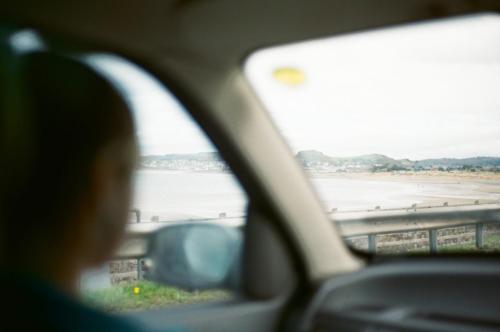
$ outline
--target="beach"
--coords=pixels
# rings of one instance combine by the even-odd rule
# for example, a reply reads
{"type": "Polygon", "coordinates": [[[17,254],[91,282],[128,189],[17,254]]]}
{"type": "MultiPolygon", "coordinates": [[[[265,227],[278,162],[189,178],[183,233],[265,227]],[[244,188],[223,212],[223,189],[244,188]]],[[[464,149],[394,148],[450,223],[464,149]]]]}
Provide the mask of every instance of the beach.
{"type": "MultiPolygon", "coordinates": [[[[314,183],[320,188],[322,182],[331,181],[342,182],[352,186],[359,183],[367,190],[373,186],[387,187],[394,188],[398,185],[405,186],[404,190],[399,190],[400,196],[400,202],[404,201],[418,206],[432,206],[444,204],[445,202],[449,205],[471,204],[480,203],[494,203],[500,201],[500,173],[494,172],[463,172],[422,171],[418,172],[387,172],[331,173],[308,173],[314,183]],[[412,198],[414,202],[407,202],[412,198]]],[[[385,188],[381,188],[379,196],[397,196],[398,190],[392,190],[388,193],[385,188]]],[[[378,205],[383,204],[382,200],[377,200],[378,205]]],[[[359,189],[362,198],[363,188],[359,189]]],[[[393,209],[395,204],[390,204],[393,209]]],[[[327,195],[321,195],[324,199],[327,195]]],[[[409,206],[406,204],[399,207],[409,206]]]]}
{"type": "MultiPolygon", "coordinates": [[[[346,211],[364,209],[371,209],[377,206],[381,208],[405,208],[413,205],[422,206],[438,206],[446,203],[450,205],[484,203],[500,202],[500,174],[491,172],[448,172],[430,171],[413,173],[409,172],[345,173],[321,173],[309,174],[311,181],[327,211],[337,209],[346,211]]],[[[229,217],[241,216],[245,214],[247,199],[246,194],[232,174],[212,172],[184,172],[149,170],[137,171],[136,184],[136,193],[133,207],[141,210],[142,221],[149,221],[156,215],[161,220],[216,218],[222,215],[229,217]]]]}

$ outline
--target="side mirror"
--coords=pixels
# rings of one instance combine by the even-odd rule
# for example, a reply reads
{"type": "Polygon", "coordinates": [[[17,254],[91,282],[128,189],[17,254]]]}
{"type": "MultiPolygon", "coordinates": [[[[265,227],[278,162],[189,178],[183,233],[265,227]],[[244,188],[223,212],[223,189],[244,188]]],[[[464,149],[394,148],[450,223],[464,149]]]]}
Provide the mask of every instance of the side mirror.
{"type": "Polygon", "coordinates": [[[162,284],[178,287],[189,290],[213,289],[218,288],[233,289],[238,286],[242,247],[242,234],[239,228],[206,223],[192,223],[184,224],[170,225],[157,230],[150,239],[145,262],[144,278],[162,284]]]}

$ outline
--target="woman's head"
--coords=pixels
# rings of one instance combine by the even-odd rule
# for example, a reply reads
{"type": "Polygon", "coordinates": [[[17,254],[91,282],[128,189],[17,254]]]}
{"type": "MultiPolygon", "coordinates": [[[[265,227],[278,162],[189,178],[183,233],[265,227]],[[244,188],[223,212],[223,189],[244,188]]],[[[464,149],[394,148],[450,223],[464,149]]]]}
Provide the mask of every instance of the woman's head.
{"type": "Polygon", "coordinates": [[[97,264],[108,258],[123,233],[131,199],[131,180],[136,158],[136,145],[132,117],[124,100],[111,84],[84,63],[72,58],[42,52],[22,55],[16,75],[17,83],[23,99],[22,107],[1,112],[15,112],[23,118],[16,125],[17,137],[23,137],[22,151],[16,153],[23,164],[12,168],[12,174],[7,177],[7,188],[2,209],[4,227],[7,231],[6,248],[7,260],[18,254],[28,258],[31,250],[42,250],[31,254],[42,261],[57,256],[79,255],[79,257],[63,257],[80,262],[82,267],[97,264]]]}

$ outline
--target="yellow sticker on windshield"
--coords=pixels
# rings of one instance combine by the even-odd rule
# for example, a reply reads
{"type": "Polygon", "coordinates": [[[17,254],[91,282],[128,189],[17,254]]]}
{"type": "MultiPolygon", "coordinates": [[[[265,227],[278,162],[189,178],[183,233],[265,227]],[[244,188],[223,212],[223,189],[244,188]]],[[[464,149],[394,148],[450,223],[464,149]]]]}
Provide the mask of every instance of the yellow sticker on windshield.
{"type": "Polygon", "coordinates": [[[282,67],[284,68],[279,68],[275,70],[274,69],[273,75],[276,80],[281,83],[288,85],[298,85],[302,84],[305,80],[305,75],[300,69],[289,67],[282,67]]]}

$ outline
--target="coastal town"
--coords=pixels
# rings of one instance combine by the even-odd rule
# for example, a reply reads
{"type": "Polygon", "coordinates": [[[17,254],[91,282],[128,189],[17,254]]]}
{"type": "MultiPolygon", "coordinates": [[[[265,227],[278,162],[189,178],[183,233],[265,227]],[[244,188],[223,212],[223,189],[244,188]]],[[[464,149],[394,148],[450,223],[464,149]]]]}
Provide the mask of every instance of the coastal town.
{"type": "MultiPolygon", "coordinates": [[[[396,159],[380,154],[372,154],[350,157],[333,157],[316,150],[298,151],[295,157],[306,171],[314,173],[342,173],[379,172],[396,172],[400,173],[433,171],[448,172],[500,172],[500,157],[485,157],[481,156],[468,158],[443,158],[418,160],[402,159],[396,159]]],[[[142,156],[140,162],[140,167],[144,169],[150,169],[180,171],[211,172],[225,172],[230,170],[217,152],[204,152],[192,154],[173,154],[142,156]]]]}
{"type": "Polygon", "coordinates": [[[182,171],[207,172],[224,172],[229,170],[228,166],[221,158],[218,153],[212,152],[189,154],[175,154],[159,155],[145,156],[141,157],[140,163],[139,167],[143,169],[153,169],[161,170],[182,171]]]}

